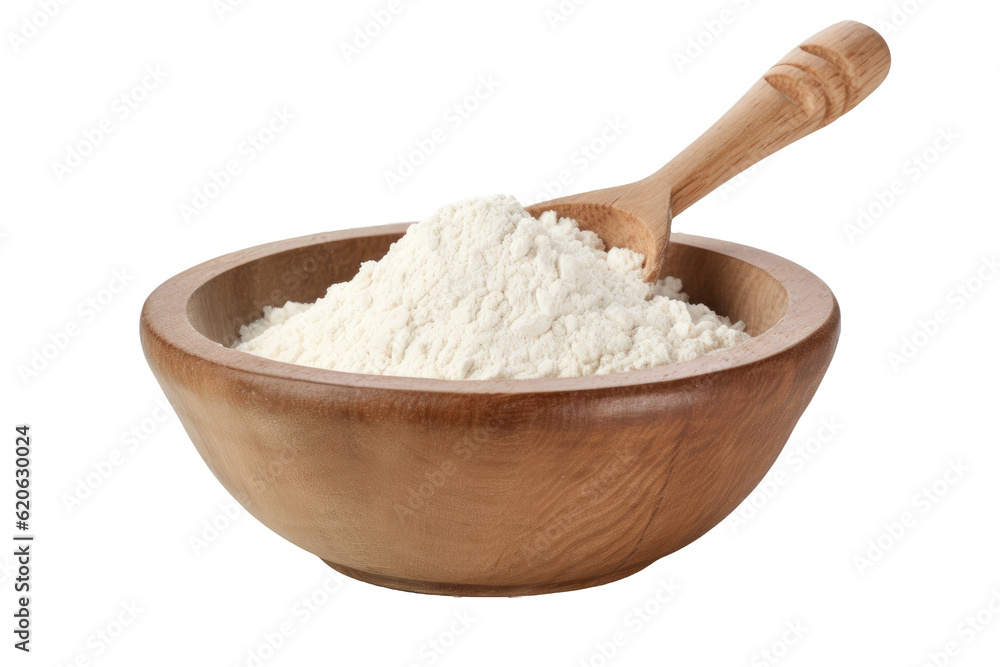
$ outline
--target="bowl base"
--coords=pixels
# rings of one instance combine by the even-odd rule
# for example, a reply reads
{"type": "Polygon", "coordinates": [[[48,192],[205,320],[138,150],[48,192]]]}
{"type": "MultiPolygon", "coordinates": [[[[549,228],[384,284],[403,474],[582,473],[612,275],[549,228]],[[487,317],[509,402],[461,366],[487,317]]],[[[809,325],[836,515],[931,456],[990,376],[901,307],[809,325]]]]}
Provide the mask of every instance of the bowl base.
{"type": "Polygon", "coordinates": [[[517,585],[463,584],[406,579],[371,573],[337,564],[321,559],[325,563],[338,572],[354,579],[382,587],[409,592],[425,594],[459,597],[517,597],[571,591],[607,584],[630,576],[649,566],[653,562],[593,578],[563,582],[517,585]]]}

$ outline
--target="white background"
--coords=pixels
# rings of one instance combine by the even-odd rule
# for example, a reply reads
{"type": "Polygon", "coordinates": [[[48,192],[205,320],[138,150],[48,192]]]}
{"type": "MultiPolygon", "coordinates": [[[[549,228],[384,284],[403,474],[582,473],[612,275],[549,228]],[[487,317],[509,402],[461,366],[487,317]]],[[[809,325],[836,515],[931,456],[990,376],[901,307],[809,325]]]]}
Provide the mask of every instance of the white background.
{"type": "Polygon", "coordinates": [[[212,0],[148,3],[106,0],[60,4],[52,19],[35,18],[42,1],[6,0],[0,19],[0,239],[0,273],[5,295],[2,424],[0,540],[13,532],[13,425],[31,423],[34,440],[33,653],[12,650],[12,548],[1,548],[3,665],[243,665],[284,622],[294,630],[277,651],[263,650],[265,665],[648,665],[923,665],[954,640],[953,657],[937,655],[937,664],[993,665],[1000,654],[1000,563],[997,409],[997,280],[983,264],[1000,250],[996,211],[997,3],[907,0],[902,14],[889,2],[783,0],[695,3],[591,0],[551,26],[552,1],[402,0],[402,10],[350,63],[340,46],[389,2],[244,2],[221,16],[212,0]],[[627,580],[585,591],[522,599],[460,599],[400,593],[336,577],[333,596],[321,591],[332,572],[316,558],[281,539],[239,510],[203,464],[174,416],[156,411],[162,395],[146,365],[137,339],[140,306],[153,287],[191,265],[246,246],[327,230],[416,219],[457,198],[505,191],[533,202],[564,168],[572,172],[571,192],[622,183],[651,173],[700,133],[786,52],[815,31],[847,17],[880,26],[893,49],[893,70],[883,87],[843,120],[773,157],[736,187],[710,196],[675,221],[675,230],[747,243],[792,259],[828,281],[843,307],[843,336],[829,374],[758,495],[705,537],[627,580]],[[449,138],[393,191],[384,175],[439,125],[449,138]],[[231,159],[241,160],[241,171],[201,213],[186,221],[180,210],[231,159]],[[251,161],[239,147],[283,106],[296,118],[251,161]],[[473,93],[483,75],[500,84],[458,128],[443,119],[451,106],[473,93]],[[113,129],[69,174],[55,167],[105,118],[113,129]],[[683,68],[674,58],[726,8],[731,21],[683,68]],[[34,376],[22,377],[34,354],[73,323],[80,329],[34,376]],[[626,127],[585,169],[576,152],[616,119],[626,127]],[[938,310],[945,320],[901,366],[890,361],[938,310]],[[880,213],[859,237],[846,234],[861,207],[880,213]],[[598,647],[621,630],[627,642],[606,660],[598,647]],[[879,194],[898,180],[904,193],[879,212],[879,194]],[[454,614],[468,614],[471,628],[449,641],[454,614]],[[681,587],[665,605],[655,601],[661,580],[681,587]],[[164,80],[141,91],[147,66],[163,70],[164,80]],[[915,519],[895,538],[885,532],[907,512],[915,519]],[[307,617],[296,604],[310,596],[322,601],[307,617]],[[143,97],[123,119],[121,95],[143,97]],[[127,276],[119,293],[104,292],[118,271],[127,276]],[[641,624],[627,615],[646,603],[652,611],[641,624]],[[937,481],[934,503],[917,497],[937,481]],[[925,154],[934,162],[915,169],[914,157],[925,154]],[[966,471],[943,482],[952,463],[966,471]],[[981,611],[978,632],[965,620],[981,611]],[[452,644],[442,655],[428,641],[452,644]],[[967,300],[955,288],[980,289],[967,300]],[[87,299],[105,300],[98,314],[87,299]]]}

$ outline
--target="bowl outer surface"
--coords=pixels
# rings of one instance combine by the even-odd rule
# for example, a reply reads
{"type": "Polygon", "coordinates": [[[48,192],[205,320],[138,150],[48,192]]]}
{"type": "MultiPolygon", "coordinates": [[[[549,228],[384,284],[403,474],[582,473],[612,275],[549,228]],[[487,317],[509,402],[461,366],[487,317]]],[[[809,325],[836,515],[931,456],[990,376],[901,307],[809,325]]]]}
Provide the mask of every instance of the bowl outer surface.
{"type": "Polygon", "coordinates": [[[460,382],[347,374],[280,363],[231,350],[197,332],[189,317],[192,294],[216,276],[280,252],[327,243],[356,243],[380,235],[399,236],[405,224],[332,233],[260,246],[204,263],[166,282],[152,294],[143,309],[141,332],[147,360],[197,448],[216,477],[253,515],[282,536],[350,574],[399,588],[457,594],[525,594],[577,588],[626,576],[699,537],[731,512],[763,478],[816,390],[832,358],[840,328],[839,305],[824,283],[797,265],[764,252],[720,241],[676,234],[671,244],[691,256],[695,267],[711,256],[764,270],[787,292],[787,308],[775,324],[746,344],[688,362],[624,374],[548,380],[460,382]]]}

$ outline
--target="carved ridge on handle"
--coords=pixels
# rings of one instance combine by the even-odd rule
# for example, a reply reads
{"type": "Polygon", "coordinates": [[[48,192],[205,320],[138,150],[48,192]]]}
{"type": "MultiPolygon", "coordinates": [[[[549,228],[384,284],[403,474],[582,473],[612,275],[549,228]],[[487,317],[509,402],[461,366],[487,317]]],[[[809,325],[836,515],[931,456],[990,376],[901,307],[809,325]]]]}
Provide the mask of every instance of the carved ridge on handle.
{"type": "Polygon", "coordinates": [[[854,80],[852,72],[844,67],[850,67],[849,60],[834,56],[835,52],[807,45],[795,50],[780,63],[771,69],[764,77],[767,82],[791,99],[804,106],[810,115],[816,114],[820,96],[824,110],[822,126],[828,125],[852,108],[860,88],[854,80]]]}
{"type": "Polygon", "coordinates": [[[891,56],[883,38],[871,28],[855,22],[844,22],[822,31],[792,51],[765,75],[764,79],[777,90],[801,106],[810,117],[817,113],[821,100],[825,107],[821,127],[829,124],[855,107],[873,91],[885,78],[891,64],[891,56]]]}
{"type": "Polygon", "coordinates": [[[866,25],[852,21],[845,21],[823,30],[794,50],[788,57],[794,64],[824,63],[818,73],[822,79],[825,72],[837,72],[837,85],[843,89],[843,108],[838,112],[837,117],[853,109],[879,86],[885,79],[891,67],[891,53],[885,40],[877,31],[866,25]]]}
{"type": "Polygon", "coordinates": [[[772,67],[763,78],[772,87],[800,106],[809,118],[822,118],[822,125],[826,125],[836,117],[830,94],[819,78],[812,72],[799,65],[791,63],[785,63],[772,67]]]}
{"type": "Polygon", "coordinates": [[[804,44],[798,48],[806,53],[821,59],[836,68],[845,87],[845,93],[844,107],[842,113],[846,113],[861,101],[858,96],[861,86],[856,77],[855,68],[850,59],[836,51],[817,44],[804,44]]]}

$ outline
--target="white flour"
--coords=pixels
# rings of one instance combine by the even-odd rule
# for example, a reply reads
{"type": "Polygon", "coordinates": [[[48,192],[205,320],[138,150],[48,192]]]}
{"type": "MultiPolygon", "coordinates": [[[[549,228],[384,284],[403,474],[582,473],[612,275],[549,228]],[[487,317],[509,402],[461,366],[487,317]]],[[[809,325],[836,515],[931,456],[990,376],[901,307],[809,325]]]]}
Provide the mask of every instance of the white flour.
{"type": "Polygon", "coordinates": [[[351,281],[333,285],[315,304],[288,303],[282,308],[265,307],[263,318],[241,329],[235,349],[276,360],[347,372],[460,380],[583,376],[641,369],[690,359],[749,340],[741,322],[734,325],[705,306],[688,304],[677,279],[668,278],[652,287],[641,278],[642,255],[616,247],[607,252],[596,234],[579,230],[576,222],[549,212],[534,220],[512,196],[467,199],[445,207],[409,229],[380,262],[365,262],[351,281]]]}

